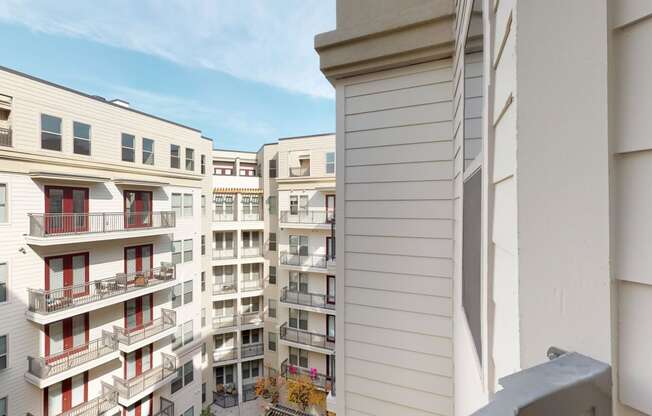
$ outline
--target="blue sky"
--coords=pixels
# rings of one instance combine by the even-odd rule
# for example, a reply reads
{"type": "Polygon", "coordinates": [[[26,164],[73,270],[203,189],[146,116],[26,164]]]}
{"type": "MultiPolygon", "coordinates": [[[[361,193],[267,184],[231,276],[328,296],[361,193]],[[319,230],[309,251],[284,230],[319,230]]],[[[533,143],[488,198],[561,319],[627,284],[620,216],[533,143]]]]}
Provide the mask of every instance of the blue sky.
{"type": "Polygon", "coordinates": [[[293,0],[147,1],[111,0],[100,3],[77,0],[58,2],[35,0],[3,0],[0,5],[0,38],[7,49],[0,59],[0,64],[57,83],[89,93],[128,101],[135,108],[197,128],[213,139],[215,148],[257,150],[261,144],[283,137],[335,131],[334,91],[318,70],[318,57],[312,47],[314,34],[334,29],[335,23],[335,0],[293,0]],[[100,9],[99,4],[112,6],[100,9]]]}

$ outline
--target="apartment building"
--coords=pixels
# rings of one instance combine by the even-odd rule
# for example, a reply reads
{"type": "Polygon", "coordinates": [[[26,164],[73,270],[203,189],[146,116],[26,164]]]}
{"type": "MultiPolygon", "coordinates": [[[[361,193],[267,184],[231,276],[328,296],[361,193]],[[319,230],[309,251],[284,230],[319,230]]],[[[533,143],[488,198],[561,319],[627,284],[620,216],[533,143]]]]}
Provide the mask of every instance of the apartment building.
{"type": "Polygon", "coordinates": [[[202,396],[202,366],[208,365],[202,350],[202,309],[201,284],[211,264],[204,248],[204,232],[212,221],[205,206],[212,192],[211,160],[212,142],[202,137],[198,130],[140,112],[121,100],[109,101],[0,67],[0,316],[0,413],[11,415],[198,415],[208,399],[202,396]]]}
{"type": "Polygon", "coordinates": [[[228,408],[256,398],[253,392],[256,378],[271,373],[287,377],[308,376],[319,389],[329,392],[334,374],[335,332],[335,254],[333,242],[335,197],[335,137],[331,134],[279,139],[277,143],[266,144],[256,153],[217,150],[213,152],[212,253],[212,289],[206,304],[211,305],[213,378],[210,385],[215,393],[215,404],[219,407],[228,408]]]}
{"type": "Polygon", "coordinates": [[[337,415],[413,415],[493,415],[511,413],[652,415],[650,348],[650,289],[648,253],[651,223],[646,210],[650,192],[646,173],[650,165],[650,81],[646,71],[652,59],[648,45],[652,31],[652,4],[639,1],[406,0],[402,1],[337,1],[337,29],[314,38],[323,73],[335,87],[337,111],[337,253],[337,332],[337,415]],[[589,368],[607,369],[599,381],[585,371],[589,368]],[[582,367],[564,367],[581,354],[582,367]]]}

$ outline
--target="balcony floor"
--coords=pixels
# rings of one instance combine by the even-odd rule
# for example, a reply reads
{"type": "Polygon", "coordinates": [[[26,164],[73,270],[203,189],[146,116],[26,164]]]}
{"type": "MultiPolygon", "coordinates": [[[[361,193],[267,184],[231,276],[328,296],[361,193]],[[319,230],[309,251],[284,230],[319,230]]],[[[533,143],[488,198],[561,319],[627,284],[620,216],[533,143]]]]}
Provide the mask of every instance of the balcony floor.
{"type": "Polygon", "coordinates": [[[45,237],[37,237],[26,235],[24,240],[29,244],[35,246],[52,246],[66,244],[85,243],[89,242],[113,240],[131,238],[164,235],[173,233],[175,227],[168,227],[164,228],[142,228],[102,233],[94,233],[58,235],[54,234],[45,237]]]}

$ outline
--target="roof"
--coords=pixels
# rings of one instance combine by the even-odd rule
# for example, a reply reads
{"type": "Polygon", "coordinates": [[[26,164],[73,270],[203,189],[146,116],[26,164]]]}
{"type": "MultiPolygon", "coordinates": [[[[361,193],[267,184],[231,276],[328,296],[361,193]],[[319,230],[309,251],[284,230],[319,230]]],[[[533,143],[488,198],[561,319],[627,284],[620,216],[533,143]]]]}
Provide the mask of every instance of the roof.
{"type": "Polygon", "coordinates": [[[279,141],[284,140],[300,139],[307,138],[311,138],[323,136],[328,136],[335,135],[335,133],[333,132],[329,132],[325,133],[315,134],[310,135],[296,136],[280,138],[278,139],[279,141]]]}
{"type": "Polygon", "coordinates": [[[265,416],[312,416],[308,413],[302,412],[288,407],[277,404],[270,408],[265,412],[265,416]]]}

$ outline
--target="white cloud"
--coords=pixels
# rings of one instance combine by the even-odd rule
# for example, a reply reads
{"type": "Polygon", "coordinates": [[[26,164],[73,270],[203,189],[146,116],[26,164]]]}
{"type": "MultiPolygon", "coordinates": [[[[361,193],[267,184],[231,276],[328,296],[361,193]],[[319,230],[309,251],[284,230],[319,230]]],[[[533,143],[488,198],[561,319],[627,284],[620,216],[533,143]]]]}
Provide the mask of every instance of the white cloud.
{"type": "Polygon", "coordinates": [[[157,56],[185,66],[205,68],[224,72],[237,78],[259,82],[292,91],[318,97],[333,97],[333,89],[319,72],[318,57],[313,48],[313,37],[317,33],[333,29],[335,22],[335,0],[169,0],[164,2],[152,0],[135,1],[131,0],[90,1],[84,0],[51,1],[47,0],[3,0],[0,4],[0,20],[25,25],[35,31],[83,38],[120,48],[133,50],[157,56]]]}

